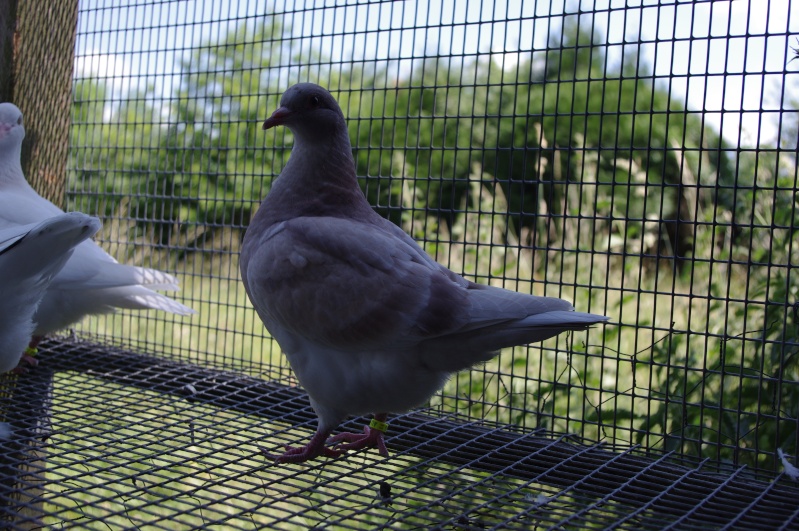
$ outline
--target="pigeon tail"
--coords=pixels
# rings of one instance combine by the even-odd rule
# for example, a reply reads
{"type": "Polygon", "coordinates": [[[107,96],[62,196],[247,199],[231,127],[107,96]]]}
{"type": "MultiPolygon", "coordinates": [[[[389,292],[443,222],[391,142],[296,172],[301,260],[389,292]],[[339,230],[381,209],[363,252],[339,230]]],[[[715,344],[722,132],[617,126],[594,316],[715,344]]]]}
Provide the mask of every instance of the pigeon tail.
{"type": "Polygon", "coordinates": [[[132,309],[152,309],[159,310],[179,315],[187,315],[196,314],[195,310],[159,293],[153,291],[144,286],[133,286],[122,288],[114,288],[100,291],[98,295],[101,299],[105,299],[108,306],[117,308],[132,309]]]}
{"type": "Polygon", "coordinates": [[[47,288],[79,243],[95,234],[100,228],[99,220],[80,213],[70,213],[57,216],[36,224],[0,230],[0,372],[5,372],[17,366],[31,338],[34,328],[33,317],[47,288]]]}
{"type": "Polygon", "coordinates": [[[580,331],[588,329],[590,326],[607,322],[608,318],[604,316],[574,311],[552,311],[544,314],[532,315],[521,319],[493,324],[482,328],[474,328],[425,341],[420,348],[425,365],[432,370],[454,372],[467,369],[477,364],[485,362],[496,356],[501,349],[521,345],[540,342],[567,331],[580,331]]]}

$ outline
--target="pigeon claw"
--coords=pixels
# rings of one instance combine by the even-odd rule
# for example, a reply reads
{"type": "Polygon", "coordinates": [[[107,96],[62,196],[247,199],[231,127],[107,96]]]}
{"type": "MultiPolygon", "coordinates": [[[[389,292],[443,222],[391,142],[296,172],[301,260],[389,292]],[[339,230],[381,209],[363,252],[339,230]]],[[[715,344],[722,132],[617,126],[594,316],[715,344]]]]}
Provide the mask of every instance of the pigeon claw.
{"type": "Polygon", "coordinates": [[[31,355],[27,354],[23,354],[20,360],[19,365],[21,365],[24,363],[28,365],[33,367],[38,366],[39,362],[36,358],[31,355]]]}
{"type": "Polygon", "coordinates": [[[274,460],[275,464],[288,463],[300,463],[308,461],[320,456],[335,458],[340,456],[345,452],[323,446],[320,448],[316,448],[310,444],[300,447],[286,446],[284,454],[274,454],[262,448],[261,451],[268,459],[274,460]]]}
{"type": "Polygon", "coordinates": [[[286,446],[284,453],[279,455],[271,453],[262,448],[261,451],[266,457],[272,460],[277,464],[286,463],[300,463],[308,461],[320,456],[336,458],[342,455],[344,451],[337,449],[326,447],[326,440],[330,430],[324,430],[322,431],[317,431],[306,446],[298,447],[286,446]]]}
{"type": "Polygon", "coordinates": [[[22,355],[18,364],[15,368],[10,371],[13,374],[24,374],[28,372],[28,366],[33,367],[38,366],[39,362],[36,358],[26,353],[22,355]]]}
{"type": "Polygon", "coordinates": [[[338,434],[330,438],[328,442],[335,443],[343,443],[335,445],[336,450],[343,452],[360,450],[366,448],[376,448],[381,456],[388,457],[389,453],[385,444],[383,431],[366,426],[364,426],[364,433],[351,433],[347,432],[338,434]]]}
{"type": "Polygon", "coordinates": [[[382,457],[388,457],[389,453],[384,441],[385,415],[376,415],[373,424],[376,428],[365,426],[363,433],[351,433],[347,432],[338,434],[328,439],[329,430],[317,431],[306,446],[298,447],[286,446],[283,454],[274,454],[262,448],[261,453],[277,464],[286,463],[300,463],[312,460],[320,456],[332,458],[337,458],[349,451],[355,451],[367,448],[376,448],[382,457]]]}

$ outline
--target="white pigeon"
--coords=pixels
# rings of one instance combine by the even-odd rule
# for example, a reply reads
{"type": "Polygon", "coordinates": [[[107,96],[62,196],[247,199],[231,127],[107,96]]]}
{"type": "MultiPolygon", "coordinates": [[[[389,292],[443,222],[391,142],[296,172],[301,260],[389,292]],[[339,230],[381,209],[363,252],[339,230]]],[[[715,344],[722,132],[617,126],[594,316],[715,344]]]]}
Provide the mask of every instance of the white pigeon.
{"type": "Polygon", "coordinates": [[[34,328],[33,316],[49,284],[71,256],[75,247],[95,234],[101,227],[99,219],[75,212],[52,217],[40,223],[4,229],[0,229],[0,374],[16,368],[31,339],[34,328]]]}
{"type": "Polygon", "coordinates": [[[605,316],[576,312],[567,300],[534,296],[470,282],[434,261],[408,234],[373,211],[358,185],[348,131],[342,111],[328,91],[314,84],[297,84],[285,91],[279,107],[262,125],[266,129],[283,124],[295,134],[290,158],[251,222],[245,236],[240,259],[241,274],[248,296],[271,335],[279,342],[319,418],[318,429],[306,447],[288,448],[281,456],[266,454],[277,462],[301,462],[323,455],[335,458],[347,451],[375,446],[383,456],[388,455],[383,438],[387,413],[407,411],[426,402],[454,373],[491,359],[501,348],[541,341],[567,330],[580,330],[608,320],[605,316]],[[375,413],[375,418],[362,434],[344,433],[328,438],[334,428],[348,416],[375,413]]]}
{"type": "MultiPolygon", "coordinates": [[[[80,243],[69,261],[53,280],[45,293],[35,317],[36,327],[33,335],[39,339],[49,333],[66,327],[77,322],[87,315],[112,312],[116,308],[139,309],[157,309],[181,315],[196,313],[191,309],[153,290],[179,290],[176,277],[157,270],[120,264],[91,240],[80,243]]],[[[0,108],[0,229],[35,223],[64,213],[61,209],[39,195],[29,186],[23,174],[20,162],[21,146],[25,134],[22,112],[12,103],[1,103],[0,108]]]]}

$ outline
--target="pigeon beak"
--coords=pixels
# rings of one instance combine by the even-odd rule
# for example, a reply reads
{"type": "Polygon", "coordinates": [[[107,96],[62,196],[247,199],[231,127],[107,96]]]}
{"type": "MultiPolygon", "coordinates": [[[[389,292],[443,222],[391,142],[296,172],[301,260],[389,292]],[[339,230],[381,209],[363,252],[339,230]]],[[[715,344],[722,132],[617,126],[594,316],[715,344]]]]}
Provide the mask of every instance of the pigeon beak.
{"type": "Polygon", "coordinates": [[[286,121],[292,114],[290,110],[285,107],[281,106],[273,112],[273,113],[263,124],[263,130],[269,129],[275,127],[279,125],[284,125],[286,121]]]}

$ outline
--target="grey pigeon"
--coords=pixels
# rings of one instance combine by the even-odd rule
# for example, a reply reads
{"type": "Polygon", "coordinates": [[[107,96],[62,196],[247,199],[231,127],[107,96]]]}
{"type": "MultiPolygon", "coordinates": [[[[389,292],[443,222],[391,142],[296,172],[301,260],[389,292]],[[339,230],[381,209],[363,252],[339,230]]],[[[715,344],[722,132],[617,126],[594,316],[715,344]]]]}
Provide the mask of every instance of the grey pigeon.
{"type": "MultiPolygon", "coordinates": [[[[64,267],[55,277],[46,291],[35,317],[36,327],[34,334],[37,338],[75,323],[87,315],[111,312],[116,308],[139,309],[157,309],[181,315],[193,314],[193,310],[154,290],[178,290],[178,281],[174,276],[157,270],[120,264],[91,240],[80,244],[64,267]]],[[[63,214],[62,210],[36,193],[26,181],[20,163],[21,145],[25,134],[22,112],[11,103],[1,103],[0,108],[0,229],[35,223],[63,214]]]]}
{"type": "Polygon", "coordinates": [[[279,108],[262,124],[265,130],[282,124],[293,132],[294,142],[290,158],[251,222],[244,239],[239,267],[248,296],[269,332],[279,343],[319,418],[318,429],[305,448],[288,447],[283,455],[266,454],[277,462],[303,462],[321,455],[335,457],[348,451],[375,446],[383,456],[388,455],[383,438],[388,413],[405,412],[426,402],[454,373],[491,359],[500,349],[540,341],[570,330],[583,330],[593,324],[607,322],[606,316],[577,312],[569,302],[559,299],[534,296],[473,283],[432,260],[409,235],[373,211],[359,187],[344,114],[330,93],[317,85],[304,83],[292,86],[283,94],[279,108]],[[327,438],[347,416],[374,413],[376,418],[361,434],[343,433],[327,438]]]}
{"type": "Polygon", "coordinates": [[[34,328],[33,317],[47,288],[56,274],[60,271],[73,253],[75,247],[95,234],[101,227],[100,220],[80,213],[71,213],[55,216],[37,224],[0,229],[0,374],[16,368],[30,341],[34,328]]]}

